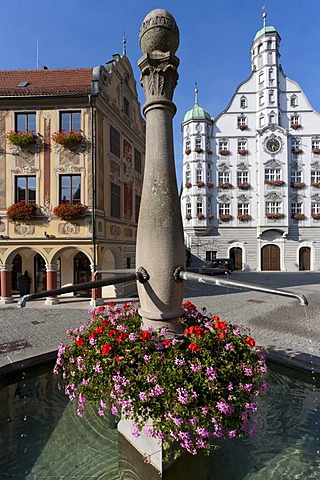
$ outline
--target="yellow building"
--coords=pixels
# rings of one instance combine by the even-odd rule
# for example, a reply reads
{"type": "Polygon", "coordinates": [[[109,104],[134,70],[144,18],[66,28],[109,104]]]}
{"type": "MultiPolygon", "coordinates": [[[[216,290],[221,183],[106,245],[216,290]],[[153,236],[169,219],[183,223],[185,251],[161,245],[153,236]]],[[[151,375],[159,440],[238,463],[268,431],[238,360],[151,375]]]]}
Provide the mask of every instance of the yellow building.
{"type": "MultiPolygon", "coordinates": [[[[111,61],[95,68],[0,71],[0,237],[1,303],[10,303],[24,280],[21,276],[27,269],[31,292],[39,292],[70,284],[82,283],[98,277],[97,271],[135,268],[135,243],[144,165],[145,137],[145,123],[141,116],[132,68],[126,56],[114,55],[111,61]]],[[[136,287],[133,283],[88,291],[79,292],[91,297],[94,304],[107,297],[127,295],[136,287]]],[[[57,299],[47,297],[46,304],[56,303],[57,299]]]]}

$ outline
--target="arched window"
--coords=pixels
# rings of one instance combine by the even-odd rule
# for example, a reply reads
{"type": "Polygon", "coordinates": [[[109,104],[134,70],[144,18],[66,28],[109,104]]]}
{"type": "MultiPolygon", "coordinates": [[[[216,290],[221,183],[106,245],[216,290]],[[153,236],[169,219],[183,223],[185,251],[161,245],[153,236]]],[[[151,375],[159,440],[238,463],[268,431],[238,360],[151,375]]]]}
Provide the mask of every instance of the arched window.
{"type": "Polygon", "coordinates": [[[290,106],[292,107],[296,107],[298,104],[298,100],[296,95],[291,95],[290,100],[290,106]]]}
{"type": "Polygon", "coordinates": [[[247,106],[247,98],[244,96],[243,95],[240,99],[240,108],[246,108],[247,106]]]}
{"type": "Polygon", "coordinates": [[[264,115],[260,115],[259,120],[259,126],[260,128],[264,126],[265,124],[265,119],[264,115]]]}

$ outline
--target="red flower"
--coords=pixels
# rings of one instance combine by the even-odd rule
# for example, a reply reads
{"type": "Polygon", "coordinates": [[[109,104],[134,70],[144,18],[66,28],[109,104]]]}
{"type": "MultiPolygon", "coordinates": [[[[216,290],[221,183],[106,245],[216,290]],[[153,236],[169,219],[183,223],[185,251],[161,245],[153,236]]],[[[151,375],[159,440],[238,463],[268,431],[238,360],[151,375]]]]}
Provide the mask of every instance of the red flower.
{"type": "Polygon", "coordinates": [[[102,333],[103,332],[103,328],[104,327],[100,326],[96,328],[96,333],[102,333]]]}
{"type": "Polygon", "coordinates": [[[91,340],[91,339],[96,337],[96,333],[93,333],[89,334],[89,335],[88,339],[91,340]]]}
{"type": "Polygon", "coordinates": [[[108,336],[112,336],[116,334],[117,333],[115,329],[111,329],[108,333],[108,336]]]}
{"type": "Polygon", "coordinates": [[[119,362],[120,358],[120,356],[116,356],[115,359],[116,362],[119,362]]]}
{"type": "Polygon", "coordinates": [[[198,352],[199,350],[199,349],[198,345],[194,343],[190,343],[188,347],[188,349],[194,352],[198,352]]]}
{"type": "Polygon", "coordinates": [[[77,337],[75,341],[78,346],[82,346],[84,342],[83,338],[81,337],[77,337]]]}
{"type": "Polygon", "coordinates": [[[225,338],[225,335],[223,331],[219,331],[218,334],[218,338],[222,340],[225,338]]]}
{"type": "Polygon", "coordinates": [[[203,337],[205,333],[204,329],[198,326],[194,325],[184,330],[184,334],[186,335],[190,335],[194,334],[194,335],[203,337]]]}
{"type": "Polygon", "coordinates": [[[221,330],[225,330],[227,329],[227,325],[226,322],[218,321],[216,321],[215,324],[215,328],[221,330]]]}
{"type": "Polygon", "coordinates": [[[107,320],[102,321],[102,325],[101,323],[102,327],[103,327],[107,326],[109,323],[107,320]]]}
{"type": "Polygon", "coordinates": [[[164,340],[163,343],[164,346],[169,347],[170,345],[170,341],[168,340],[164,340]]]}
{"type": "Polygon", "coordinates": [[[143,340],[147,340],[151,338],[151,334],[147,331],[143,331],[141,334],[141,339],[143,340]]]}
{"type": "Polygon", "coordinates": [[[104,311],[105,307],[103,306],[99,306],[98,309],[99,312],[104,311]]]}
{"type": "Polygon", "coordinates": [[[189,308],[196,309],[195,305],[190,302],[191,301],[187,301],[183,303],[183,307],[187,309],[189,308]]]}
{"type": "Polygon", "coordinates": [[[110,306],[111,307],[116,305],[116,302],[112,301],[110,301],[109,303],[108,301],[108,306],[110,306]]]}
{"type": "Polygon", "coordinates": [[[112,346],[109,344],[107,343],[103,345],[101,351],[102,355],[108,355],[112,349],[112,346]]]}
{"type": "Polygon", "coordinates": [[[212,317],[213,322],[214,321],[219,321],[220,320],[219,316],[215,315],[212,317]]]}
{"type": "Polygon", "coordinates": [[[255,340],[251,337],[248,336],[246,339],[246,343],[251,347],[254,347],[255,345],[255,340]]]}
{"type": "Polygon", "coordinates": [[[120,342],[125,339],[129,337],[128,336],[127,333],[123,332],[122,332],[118,334],[116,338],[116,341],[119,342],[120,342]]]}

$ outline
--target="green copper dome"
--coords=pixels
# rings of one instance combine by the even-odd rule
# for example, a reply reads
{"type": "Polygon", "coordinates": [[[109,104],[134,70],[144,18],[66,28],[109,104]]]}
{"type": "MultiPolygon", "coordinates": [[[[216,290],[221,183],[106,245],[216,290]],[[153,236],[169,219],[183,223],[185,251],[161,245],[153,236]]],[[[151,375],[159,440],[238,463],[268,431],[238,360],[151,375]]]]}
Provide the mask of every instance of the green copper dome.
{"type": "Polygon", "coordinates": [[[197,104],[195,104],[194,107],[185,114],[182,124],[192,120],[207,120],[211,121],[211,117],[209,113],[197,104]]]}
{"type": "Polygon", "coordinates": [[[264,26],[263,28],[256,33],[254,40],[255,40],[260,36],[269,32],[276,32],[276,29],[272,26],[264,26]]]}

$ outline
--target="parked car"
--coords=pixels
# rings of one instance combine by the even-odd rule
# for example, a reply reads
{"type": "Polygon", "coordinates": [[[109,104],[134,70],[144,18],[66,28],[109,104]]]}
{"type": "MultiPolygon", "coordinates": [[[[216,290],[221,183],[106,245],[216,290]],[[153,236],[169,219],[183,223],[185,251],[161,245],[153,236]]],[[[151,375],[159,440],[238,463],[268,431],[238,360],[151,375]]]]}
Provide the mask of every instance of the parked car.
{"type": "Polygon", "coordinates": [[[200,273],[211,275],[222,274],[226,273],[230,274],[234,269],[234,264],[232,259],[228,258],[222,258],[218,259],[218,258],[211,261],[205,262],[205,264],[199,269],[200,273]]]}

